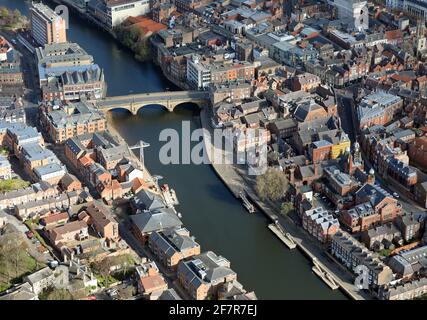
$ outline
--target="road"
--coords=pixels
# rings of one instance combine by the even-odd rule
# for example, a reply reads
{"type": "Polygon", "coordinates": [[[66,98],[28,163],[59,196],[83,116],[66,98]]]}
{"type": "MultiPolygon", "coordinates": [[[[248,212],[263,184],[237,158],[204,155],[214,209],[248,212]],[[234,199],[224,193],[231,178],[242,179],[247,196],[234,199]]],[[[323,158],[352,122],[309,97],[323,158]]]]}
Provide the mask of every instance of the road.
{"type": "MultiPolygon", "coordinates": [[[[14,226],[21,235],[27,245],[28,249],[28,253],[34,258],[40,262],[46,264],[49,260],[54,260],[53,256],[49,253],[40,253],[37,249],[37,244],[32,240],[28,239],[28,238],[25,233],[29,231],[30,231],[28,227],[14,216],[13,215],[9,215],[7,219],[8,223],[14,226]]],[[[34,239],[36,239],[35,236],[34,239]]]]}
{"type": "Polygon", "coordinates": [[[137,94],[124,96],[108,97],[98,102],[97,104],[100,109],[104,108],[108,108],[115,105],[129,105],[135,103],[139,103],[143,104],[150,103],[156,104],[158,103],[176,100],[189,100],[190,103],[192,99],[199,100],[205,100],[209,98],[208,92],[204,91],[170,91],[166,92],[152,93],[141,94],[137,94]]]}
{"type": "Polygon", "coordinates": [[[347,134],[353,144],[356,141],[357,137],[356,123],[354,117],[354,104],[353,99],[351,95],[341,90],[336,90],[336,98],[338,111],[338,115],[341,121],[341,125],[343,130],[347,134]]]}

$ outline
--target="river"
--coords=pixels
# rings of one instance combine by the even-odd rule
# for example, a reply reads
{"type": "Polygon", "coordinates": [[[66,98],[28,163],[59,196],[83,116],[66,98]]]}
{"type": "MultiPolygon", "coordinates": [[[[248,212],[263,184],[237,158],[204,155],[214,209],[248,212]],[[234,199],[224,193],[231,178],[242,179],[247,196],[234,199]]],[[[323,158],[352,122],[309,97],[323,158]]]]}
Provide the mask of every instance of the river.
{"type": "MultiPolygon", "coordinates": [[[[144,107],[136,117],[125,111],[113,111],[109,121],[131,146],[141,139],[152,145],[145,150],[145,162],[151,172],[163,176],[161,183],[167,183],[176,190],[180,203],[177,209],[183,214],[182,220],[187,228],[201,245],[203,251],[211,250],[230,260],[232,269],[238,273],[238,279],[247,290],[254,290],[259,299],[347,299],[342,292],[330,290],[311,270],[311,263],[297,250],[290,251],[274,235],[267,227],[267,220],[261,213],[249,214],[217,177],[210,165],[162,165],[158,159],[159,150],[163,143],[158,141],[161,129],[172,128],[180,132],[182,121],[190,121],[192,129],[200,127],[199,111],[193,105],[185,105],[170,113],[160,106],[144,107]]],[[[118,45],[110,36],[93,26],[77,18],[72,16],[68,33],[69,41],[77,42],[90,54],[94,56],[96,63],[103,67],[108,85],[108,95],[124,95],[129,93],[158,92],[166,89],[177,90],[162,74],[159,68],[151,63],[142,63],[135,60],[132,53],[118,45]]],[[[28,15],[28,8],[24,0],[0,0],[0,5],[19,10],[28,15]]]]}

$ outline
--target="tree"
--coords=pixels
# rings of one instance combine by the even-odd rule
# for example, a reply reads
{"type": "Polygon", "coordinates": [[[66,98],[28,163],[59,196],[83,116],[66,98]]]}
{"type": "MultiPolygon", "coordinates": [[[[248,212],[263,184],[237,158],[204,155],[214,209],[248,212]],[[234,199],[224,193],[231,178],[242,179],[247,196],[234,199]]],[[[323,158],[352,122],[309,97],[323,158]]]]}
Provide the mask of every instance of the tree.
{"type": "Polygon", "coordinates": [[[6,18],[9,16],[9,12],[8,9],[3,7],[3,8],[0,9],[0,15],[2,18],[6,18]]]}
{"type": "Polygon", "coordinates": [[[107,257],[102,260],[98,261],[93,264],[93,266],[96,272],[100,275],[101,275],[104,281],[104,286],[107,287],[109,286],[109,279],[112,267],[115,265],[113,259],[107,257]]]}
{"type": "Polygon", "coordinates": [[[264,200],[269,199],[273,201],[276,201],[280,199],[288,189],[288,181],[283,172],[272,168],[269,168],[266,173],[257,177],[255,189],[259,197],[264,200]]]}
{"type": "Polygon", "coordinates": [[[294,208],[292,203],[290,202],[285,202],[283,203],[282,203],[281,207],[281,211],[280,211],[282,215],[288,215],[293,209],[294,208]]]}
{"type": "Polygon", "coordinates": [[[17,9],[16,8],[13,12],[13,14],[14,20],[15,18],[18,22],[21,17],[21,14],[19,10],[17,9]]]}
{"type": "Polygon", "coordinates": [[[118,40],[124,45],[132,50],[135,54],[136,58],[143,61],[148,59],[150,56],[150,49],[148,41],[148,37],[145,31],[141,28],[136,25],[131,25],[126,21],[120,25],[114,28],[114,32],[118,40]]]}

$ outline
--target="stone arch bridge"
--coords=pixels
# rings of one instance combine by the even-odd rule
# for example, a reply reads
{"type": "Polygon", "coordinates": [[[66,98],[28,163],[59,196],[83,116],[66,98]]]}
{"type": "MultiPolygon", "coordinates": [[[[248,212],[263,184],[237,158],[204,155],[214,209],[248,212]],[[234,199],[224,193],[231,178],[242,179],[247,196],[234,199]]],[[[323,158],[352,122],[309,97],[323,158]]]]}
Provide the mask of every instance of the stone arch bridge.
{"type": "Polygon", "coordinates": [[[128,109],[132,114],[136,115],[141,108],[148,105],[160,105],[165,107],[168,111],[172,112],[178,105],[186,103],[192,103],[196,104],[201,108],[207,105],[209,100],[209,93],[206,91],[166,91],[166,92],[134,94],[123,96],[107,97],[97,102],[98,109],[106,112],[115,109],[128,109]]]}

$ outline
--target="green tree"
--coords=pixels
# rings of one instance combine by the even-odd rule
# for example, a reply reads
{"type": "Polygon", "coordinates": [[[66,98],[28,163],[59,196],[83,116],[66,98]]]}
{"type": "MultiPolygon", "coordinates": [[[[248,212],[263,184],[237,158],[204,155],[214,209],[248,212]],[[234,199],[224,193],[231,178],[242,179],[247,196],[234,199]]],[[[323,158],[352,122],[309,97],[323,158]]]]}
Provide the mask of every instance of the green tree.
{"type": "Polygon", "coordinates": [[[95,262],[93,265],[94,270],[100,275],[101,275],[104,281],[104,287],[108,287],[110,283],[110,276],[112,267],[115,266],[114,260],[109,257],[107,257],[102,260],[95,262]]]}
{"type": "Polygon", "coordinates": [[[3,8],[0,9],[0,15],[2,18],[6,18],[9,17],[9,11],[8,9],[3,7],[3,8]]]}
{"type": "Polygon", "coordinates": [[[280,211],[282,215],[288,215],[293,209],[294,208],[292,203],[290,202],[285,202],[283,203],[282,203],[281,207],[281,211],[280,211]]]}
{"type": "Polygon", "coordinates": [[[255,189],[259,197],[264,200],[269,199],[273,201],[276,201],[280,199],[288,189],[288,181],[283,172],[272,168],[269,168],[265,174],[257,176],[255,189]]]}

